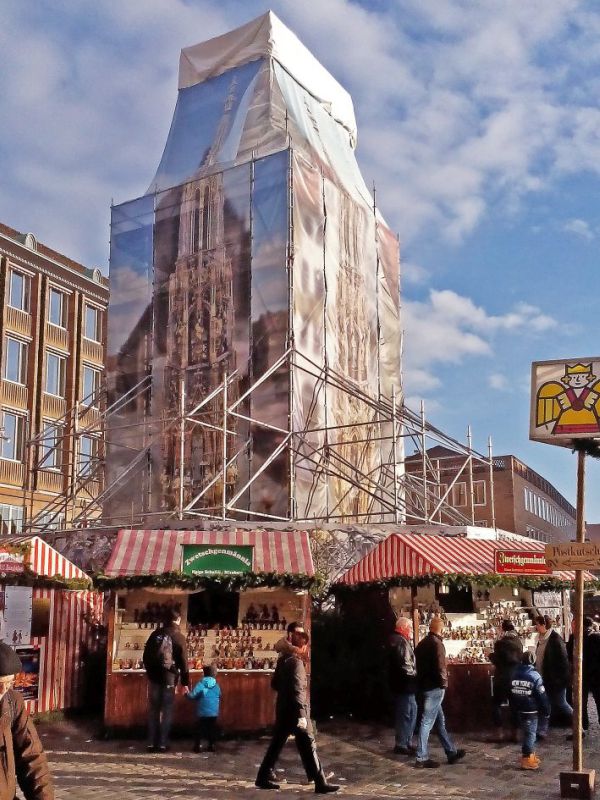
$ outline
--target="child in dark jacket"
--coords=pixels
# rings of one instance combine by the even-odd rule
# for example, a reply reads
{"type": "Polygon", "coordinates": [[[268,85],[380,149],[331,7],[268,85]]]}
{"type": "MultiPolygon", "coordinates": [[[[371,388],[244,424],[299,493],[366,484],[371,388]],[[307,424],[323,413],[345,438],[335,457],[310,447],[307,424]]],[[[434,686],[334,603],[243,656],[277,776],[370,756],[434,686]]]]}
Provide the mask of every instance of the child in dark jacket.
{"type": "Polygon", "coordinates": [[[535,753],[535,745],[538,726],[538,719],[541,718],[541,728],[544,729],[546,721],[550,714],[550,705],[541,676],[534,668],[535,659],[532,653],[528,651],[523,654],[521,663],[516,669],[512,677],[510,703],[512,710],[518,714],[522,736],[522,749],[521,768],[528,770],[538,770],[540,765],[540,760],[535,753]]]}
{"type": "Polygon", "coordinates": [[[197,720],[195,732],[195,739],[193,751],[197,753],[201,751],[201,741],[205,738],[208,742],[207,751],[214,752],[217,735],[217,719],[219,712],[221,690],[215,678],[216,668],[206,665],[203,669],[204,676],[187,695],[188,699],[196,701],[196,708],[197,720]]]}

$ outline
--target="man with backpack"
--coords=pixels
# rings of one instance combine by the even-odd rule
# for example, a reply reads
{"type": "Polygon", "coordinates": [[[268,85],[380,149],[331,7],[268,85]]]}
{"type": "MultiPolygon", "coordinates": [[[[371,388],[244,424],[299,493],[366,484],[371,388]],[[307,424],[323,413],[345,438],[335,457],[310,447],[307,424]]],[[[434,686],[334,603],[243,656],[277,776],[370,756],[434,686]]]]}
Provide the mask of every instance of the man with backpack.
{"type": "Polygon", "coordinates": [[[164,626],[153,631],[146,643],[143,656],[143,661],[149,683],[148,752],[168,752],[168,741],[172,722],[176,687],[179,679],[186,695],[189,691],[189,673],[187,663],[187,652],[186,641],[180,629],[181,618],[179,613],[173,610],[168,610],[164,626]]]}

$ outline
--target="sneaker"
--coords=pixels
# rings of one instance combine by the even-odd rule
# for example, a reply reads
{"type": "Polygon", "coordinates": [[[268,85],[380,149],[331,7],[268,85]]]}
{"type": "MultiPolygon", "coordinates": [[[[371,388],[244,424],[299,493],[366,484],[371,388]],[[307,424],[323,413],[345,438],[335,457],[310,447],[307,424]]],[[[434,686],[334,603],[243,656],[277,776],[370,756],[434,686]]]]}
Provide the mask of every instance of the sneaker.
{"type": "Polygon", "coordinates": [[[416,760],[414,764],[415,768],[420,769],[424,769],[437,768],[441,765],[433,759],[429,759],[422,761],[416,760]]]}
{"type": "Polygon", "coordinates": [[[447,760],[449,764],[453,764],[460,760],[464,758],[466,754],[466,749],[458,749],[453,753],[447,754],[447,760]]]}
{"type": "Polygon", "coordinates": [[[411,745],[405,747],[403,746],[396,745],[393,750],[393,754],[408,755],[414,755],[416,752],[416,748],[411,745]]]}
{"type": "Polygon", "coordinates": [[[528,756],[522,756],[520,766],[522,770],[538,770],[540,767],[540,761],[536,758],[535,754],[528,756]]]}
{"type": "Polygon", "coordinates": [[[158,748],[153,745],[149,745],[146,747],[146,751],[149,753],[154,753],[158,751],[158,748]]]}
{"type": "Polygon", "coordinates": [[[320,794],[332,793],[336,792],[340,789],[339,785],[332,784],[326,782],[320,783],[315,785],[315,793],[320,794]]]}

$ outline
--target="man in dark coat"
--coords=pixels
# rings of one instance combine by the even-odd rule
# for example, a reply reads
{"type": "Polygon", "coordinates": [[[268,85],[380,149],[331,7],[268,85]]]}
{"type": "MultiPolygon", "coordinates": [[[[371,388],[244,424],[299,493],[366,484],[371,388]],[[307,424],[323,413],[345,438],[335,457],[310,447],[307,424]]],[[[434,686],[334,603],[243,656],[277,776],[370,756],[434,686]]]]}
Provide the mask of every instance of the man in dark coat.
{"type": "Polygon", "coordinates": [[[291,644],[300,651],[282,655],[278,660],[272,682],[272,687],[277,691],[276,714],[273,736],[258,772],[255,784],[259,789],[280,789],[279,785],[272,780],[273,769],[288,737],[293,734],[308,779],[315,782],[315,793],[334,793],[341,787],[328,783],[317,755],[316,746],[310,723],[307,695],[307,678],[303,658],[308,646],[308,635],[302,630],[298,628],[291,633],[291,644]]]}
{"type": "Polygon", "coordinates": [[[10,646],[0,642],[0,746],[3,756],[0,761],[0,800],[15,800],[17,783],[20,788],[25,800],[54,800],[54,789],[45,753],[33,723],[26,709],[21,693],[12,689],[15,675],[22,670],[21,661],[10,646]]]}
{"type": "MultiPolygon", "coordinates": [[[[502,635],[495,641],[493,653],[489,656],[494,668],[492,705],[494,725],[497,729],[499,738],[503,737],[502,726],[502,714],[501,707],[510,700],[511,692],[511,681],[516,668],[520,665],[523,654],[523,646],[513,624],[510,620],[502,620],[502,635]]],[[[516,739],[517,720],[515,714],[511,714],[510,719],[512,731],[511,739],[516,739]]]]}
{"type": "MultiPolygon", "coordinates": [[[[588,701],[591,693],[595,703],[599,723],[600,721],[600,634],[594,631],[592,618],[586,616],[583,620],[583,662],[582,669],[583,673],[582,690],[582,727],[585,732],[589,729],[588,701]]],[[[573,665],[574,639],[576,628],[574,623],[572,633],[567,643],[567,650],[570,664],[573,665]]]]}
{"type": "Polygon", "coordinates": [[[418,644],[415,651],[417,671],[417,680],[420,699],[422,706],[422,715],[419,729],[415,768],[435,768],[441,765],[428,757],[428,743],[430,732],[434,726],[444,749],[449,764],[453,764],[465,756],[466,750],[456,748],[446,729],[442,703],[448,683],[445,650],[442,639],[444,623],[438,616],[431,620],[429,634],[418,644]]]}
{"type": "Polygon", "coordinates": [[[144,652],[144,664],[149,684],[148,752],[167,752],[169,736],[172,723],[176,686],[180,679],[185,694],[189,693],[189,673],[187,661],[187,649],[186,640],[180,629],[181,616],[174,610],[168,610],[164,626],[153,631],[146,644],[144,652]],[[157,659],[155,655],[158,649],[164,654],[157,659]]]}
{"type": "Polygon", "coordinates": [[[416,691],[417,685],[416,661],[412,641],[412,624],[410,620],[401,616],[396,623],[395,630],[390,638],[388,650],[389,682],[390,689],[394,697],[395,707],[395,742],[394,753],[405,755],[415,754],[416,750],[411,744],[416,725],[417,713],[416,691]]]}
{"type": "MultiPolygon", "coordinates": [[[[538,615],[534,620],[536,629],[539,634],[535,658],[535,667],[542,677],[551,707],[552,713],[555,717],[561,717],[564,722],[571,723],[573,711],[566,698],[567,689],[571,681],[569,660],[565,642],[558,632],[552,627],[552,620],[547,616],[538,615]]],[[[542,738],[547,734],[547,723],[539,725],[537,737],[542,738]]]]}

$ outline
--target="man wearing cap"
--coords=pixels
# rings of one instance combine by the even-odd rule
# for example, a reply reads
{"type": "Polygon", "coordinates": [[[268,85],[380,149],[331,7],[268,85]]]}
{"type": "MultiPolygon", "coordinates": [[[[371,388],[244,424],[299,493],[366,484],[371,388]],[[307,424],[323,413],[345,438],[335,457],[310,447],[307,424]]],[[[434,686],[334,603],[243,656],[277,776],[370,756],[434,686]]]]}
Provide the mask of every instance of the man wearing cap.
{"type": "Polygon", "coordinates": [[[22,671],[21,661],[10,646],[0,642],[0,747],[4,752],[0,762],[0,800],[14,800],[18,783],[25,800],[54,800],[54,789],[46,757],[40,740],[26,708],[21,694],[12,688],[16,674],[22,671]]]}

